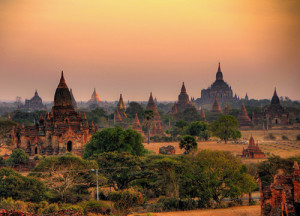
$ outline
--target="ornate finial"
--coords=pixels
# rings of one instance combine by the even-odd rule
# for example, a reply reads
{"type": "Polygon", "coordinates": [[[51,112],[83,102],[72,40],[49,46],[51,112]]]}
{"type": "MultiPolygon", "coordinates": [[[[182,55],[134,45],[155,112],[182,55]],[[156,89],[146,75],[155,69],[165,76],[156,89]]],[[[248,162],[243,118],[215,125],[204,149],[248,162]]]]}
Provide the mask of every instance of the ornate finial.
{"type": "Polygon", "coordinates": [[[61,73],[61,78],[59,83],[58,88],[68,88],[65,81],[63,71],[61,73]]]}

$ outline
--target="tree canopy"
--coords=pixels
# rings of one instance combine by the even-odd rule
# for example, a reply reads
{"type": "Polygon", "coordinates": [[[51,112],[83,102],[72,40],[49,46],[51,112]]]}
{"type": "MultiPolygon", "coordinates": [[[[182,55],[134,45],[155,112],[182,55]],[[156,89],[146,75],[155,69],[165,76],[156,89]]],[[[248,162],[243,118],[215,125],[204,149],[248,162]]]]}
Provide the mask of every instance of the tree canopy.
{"type": "Polygon", "coordinates": [[[107,128],[97,132],[93,135],[85,147],[83,158],[87,158],[92,156],[94,154],[98,154],[106,152],[111,152],[115,151],[120,152],[128,152],[134,155],[143,155],[146,151],[142,143],[142,137],[139,133],[131,129],[125,130],[118,126],[114,128],[107,128]]]}
{"type": "Polygon", "coordinates": [[[28,164],[29,160],[29,156],[21,149],[15,149],[6,161],[6,164],[11,167],[16,167],[20,165],[24,165],[28,164]]]}
{"type": "Polygon", "coordinates": [[[241,134],[237,132],[238,130],[238,123],[237,119],[233,116],[229,115],[223,115],[219,117],[217,121],[213,121],[210,125],[210,128],[214,136],[219,137],[220,139],[225,141],[226,144],[228,140],[232,138],[234,139],[239,138],[241,138],[236,136],[241,136],[241,134]]]}
{"type": "Polygon", "coordinates": [[[188,154],[192,151],[195,150],[197,150],[197,143],[195,137],[194,137],[190,135],[185,135],[185,137],[184,135],[180,141],[179,145],[180,149],[184,148],[185,149],[185,153],[188,154]]]}

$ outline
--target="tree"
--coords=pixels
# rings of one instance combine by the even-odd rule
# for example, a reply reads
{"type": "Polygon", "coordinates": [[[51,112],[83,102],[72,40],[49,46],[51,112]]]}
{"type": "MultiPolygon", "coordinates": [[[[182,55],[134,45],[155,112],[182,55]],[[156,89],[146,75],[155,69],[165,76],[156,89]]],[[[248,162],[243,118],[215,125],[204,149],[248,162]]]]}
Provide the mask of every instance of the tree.
{"type": "Polygon", "coordinates": [[[150,130],[153,124],[154,112],[151,110],[146,110],[144,111],[143,126],[147,129],[148,139],[148,145],[150,142],[150,130]]]}
{"type": "Polygon", "coordinates": [[[114,192],[110,194],[111,200],[115,202],[114,207],[118,210],[124,215],[126,216],[130,213],[132,208],[136,206],[140,205],[145,202],[141,193],[136,191],[132,189],[127,189],[118,192],[114,192]]]}
{"type": "Polygon", "coordinates": [[[179,196],[179,186],[181,169],[181,165],[180,161],[176,160],[167,156],[165,156],[161,158],[158,158],[152,162],[153,169],[155,170],[156,174],[156,185],[161,188],[161,190],[165,192],[166,195],[171,197],[178,198],[179,196]]]}
{"type": "Polygon", "coordinates": [[[246,192],[253,190],[255,182],[253,177],[243,171],[241,161],[229,152],[203,150],[196,155],[185,156],[183,167],[184,172],[182,176],[182,183],[181,196],[190,197],[198,197],[203,206],[210,206],[210,200],[213,199],[219,207],[224,198],[235,198],[246,192]]]}
{"type": "Polygon", "coordinates": [[[16,126],[16,123],[8,120],[0,119],[0,148],[4,146],[7,146],[11,144],[11,139],[8,135],[11,131],[13,126],[16,126]]]}
{"type": "Polygon", "coordinates": [[[94,134],[86,145],[83,155],[85,159],[95,154],[100,154],[100,153],[117,151],[118,152],[128,152],[134,155],[143,155],[146,151],[142,143],[142,137],[139,133],[131,129],[125,130],[118,126],[114,128],[107,128],[97,132],[94,134]]]}
{"type": "Polygon", "coordinates": [[[42,182],[35,178],[22,176],[22,175],[11,169],[7,168],[4,168],[0,169],[0,186],[1,184],[0,191],[1,197],[6,198],[11,197],[14,199],[26,201],[37,202],[39,202],[45,199],[45,194],[47,189],[43,182],[42,182]]]}
{"type": "Polygon", "coordinates": [[[131,118],[135,118],[136,113],[137,114],[140,120],[141,118],[142,120],[143,116],[144,110],[140,104],[136,102],[130,102],[128,108],[127,106],[126,112],[127,116],[131,118]]]}
{"type": "Polygon", "coordinates": [[[225,141],[225,144],[231,138],[237,138],[235,137],[238,133],[236,131],[238,128],[238,123],[237,119],[233,116],[227,115],[223,115],[219,117],[217,121],[213,121],[210,126],[210,128],[214,136],[219,137],[220,139],[225,141]]]}
{"type": "Polygon", "coordinates": [[[6,161],[6,164],[11,167],[15,167],[23,165],[27,165],[29,161],[29,156],[21,149],[15,149],[6,161]]]}
{"type": "Polygon", "coordinates": [[[196,150],[197,150],[197,143],[195,137],[194,137],[190,135],[184,135],[179,144],[180,149],[184,148],[185,149],[185,153],[189,154],[191,151],[196,150]]]}
{"type": "Polygon", "coordinates": [[[130,154],[126,152],[119,153],[117,152],[106,152],[101,154],[95,155],[91,158],[97,161],[99,167],[102,168],[98,171],[108,180],[108,184],[116,190],[120,190],[129,188],[130,183],[137,179],[142,178],[141,161],[139,157],[130,154]]]}
{"type": "Polygon", "coordinates": [[[39,177],[43,180],[50,189],[59,194],[61,201],[66,202],[66,195],[73,187],[83,185],[90,185],[94,184],[95,180],[95,175],[91,171],[91,169],[98,169],[97,164],[93,161],[88,161],[76,156],[71,154],[67,154],[62,156],[52,156],[44,158],[33,171],[30,175],[39,177]]]}
{"type": "Polygon", "coordinates": [[[188,134],[192,136],[196,136],[200,138],[201,139],[208,140],[209,137],[208,124],[202,121],[197,121],[195,122],[191,122],[193,123],[189,124],[186,131],[187,133],[188,134]]]}

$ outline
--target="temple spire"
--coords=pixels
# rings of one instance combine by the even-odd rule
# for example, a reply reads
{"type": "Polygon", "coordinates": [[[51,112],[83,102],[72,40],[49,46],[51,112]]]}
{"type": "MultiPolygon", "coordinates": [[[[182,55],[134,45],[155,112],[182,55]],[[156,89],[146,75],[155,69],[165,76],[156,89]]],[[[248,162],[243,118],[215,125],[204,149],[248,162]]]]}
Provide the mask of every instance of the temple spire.
{"type": "Polygon", "coordinates": [[[218,67],[218,72],[221,72],[220,63],[220,61],[218,67]]]}
{"type": "Polygon", "coordinates": [[[59,83],[58,88],[68,88],[64,78],[63,70],[61,73],[61,78],[59,83]]]}
{"type": "Polygon", "coordinates": [[[271,104],[280,104],[280,102],[279,98],[277,94],[276,87],[275,88],[274,93],[272,99],[271,100],[271,104]]]}
{"type": "Polygon", "coordinates": [[[183,82],[181,90],[181,93],[185,94],[186,92],[186,88],[184,82],[183,82]]]}

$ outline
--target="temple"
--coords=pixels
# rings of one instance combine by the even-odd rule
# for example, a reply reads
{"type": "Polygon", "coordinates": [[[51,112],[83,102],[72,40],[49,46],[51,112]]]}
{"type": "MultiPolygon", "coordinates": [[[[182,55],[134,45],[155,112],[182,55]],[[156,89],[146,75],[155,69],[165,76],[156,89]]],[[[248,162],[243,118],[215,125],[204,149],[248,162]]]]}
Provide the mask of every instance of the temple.
{"type": "Polygon", "coordinates": [[[265,156],[265,155],[261,150],[258,144],[258,142],[255,146],[255,142],[252,136],[251,135],[249,142],[248,148],[246,149],[243,148],[242,155],[241,157],[250,158],[264,158],[265,156]]]}
{"type": "Polygon", "coordinates": [[[46,106],[42,103],[42,99],[41,98],[38,94],[37,90],[36,89],[34,96],[30,99],[26,99],[25,101],[25,105],[18,107],[22,109],[41,110],[45,110],[46,108],[46,106]]]}
{"type": "Polygon", "coordinates": [[[193,105],[189,99],[189,95],[187,93],[186,88],[184,82],[183,82],[182,86],[181,91],[178,97],[178,102],[175,102],[175,103],[172,108],[170,112],[168,113],[173,114],[177,114],[178,112],[182,112],[187,109],[196,109],[193,105]]]}
{"type": "Polygon", "coordinates": [[[208,104],[213,104],[215,100],[215,97],[217,97],[219,102],[223,103],[230,102],[231,102],[238,99],[233,97],[233,92],[231,88],[223,79],[223,74],[221,70],[220,64],[219,62],[218,70],[216,74],[216,79],[215,81],[209,88],[201,90],[201,98],[197,98],[196,102],[201,105],[208,104]]]}
{"type": "Polygon", "coordinates": [[[219,113],[222,113],[222,111],[217,98],[216,96],[211,110],[211,112],[219,113]]]}
{"type": "Polygon", "coordinates": [[[239,123],[239,127],[242,128],[250,128],[252,126],[252,122],[245,107],[244,103],[243,102],[239,113],[237,119],[239,123]]]}
{"type": "Polygon", "coordinates": [[[47,112],[45,116],[41,115],[39,121],[33,126],[16,125],[18,126],[13,128],[11,133],[12,143],[13,147],[22,149],[31,156],[38,154],[43,155],[56,155],[68,152],[78,155],[82,154],[86,143],[90,139],[91,135],[97,131],[97,126],[93,125],[89,125],[86,116],[82,117],[80,112],[76,112],[73,105],[71,94],[64,78],[63,72],[62,72],[60,81],[55,93],[54,100],[54,104],[50,113],[47,112]]]}
{"type": "Polygon", "coordinates": [[[269,185],[263,185],[261,181],[260,182],[261,204],[261,216],[283,216],[281,215],[289,216],[293,216],[300,215],[300,171],[298,163],[295,160],[294,162],[292,174],[279,174],[274,177],[274,182],[269,185]]]}
{"type": "Polygon", "coordinates": [[[281,106],[279,98],[277,95],[276,88],[275,89],[273,96],[271,100],[271,104],[267,107],[264,109],[265,117],[266,118],[268,123],[269,123],[269,127],[280,125],[288,125],[289,123],[289,113],[287,112],[285,107],[281,106]]]}
{"type": "Polygon", "coordinates": [[[117,108],[116,108],[121,116],[122,119],[126,119],[127,118],[126,111],[126,106],[123,100],[122,94],[120,94],[120,98],[118,104],[117,103],[117,108]]]}
{"type": "Polygon", "coordinates": [[[149,100],[147,105],[146,110],[152,110],[154,115],[152,122],[152,128],[150,132],[150,135],[153,136],[157,135],[161,135],[163,134],[162,127],[161,128],[162,124],[161,117],[157,109],[157,107],[153,98],[152,93],[150,93],[150,95],[149,100]]]}
{"type": "Polygon", "coordinates": [[[277,126],[285,126],[289,124],[289,113],[286,109],[286,108],[281,105],[280,102],[279,98],[277,94],[276,87],[273,96],[271,100],[271,104],[264,109],[263,112],[259,113],[253,113],[252,116],[252,120],[253,124],[257,125],[260,124],[264,124],[264,119],[267,123],[267,128],[271,128],[277,126]]]}
{"type": "Polygon", "coordinates": [[[144,135],[144,131],[143,133],[142,127],[139,120],[137,113],[136,113],[134,121],[132,127],[132,129],[136,131],[142,135],[143,137],[144,135]]]}
{"type": "Polygon", "coordinates": [[[95,87],[94,90],[91,96],[91,98],[88,102],[88,106],[89,104],[90,109],[94,109],[102,105],[102,101],[100,99],[98,94],[97,93],[95,87]]]}

